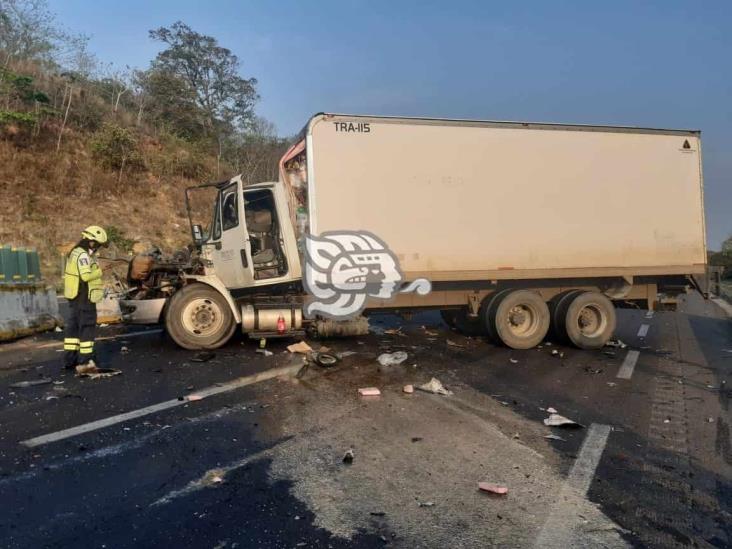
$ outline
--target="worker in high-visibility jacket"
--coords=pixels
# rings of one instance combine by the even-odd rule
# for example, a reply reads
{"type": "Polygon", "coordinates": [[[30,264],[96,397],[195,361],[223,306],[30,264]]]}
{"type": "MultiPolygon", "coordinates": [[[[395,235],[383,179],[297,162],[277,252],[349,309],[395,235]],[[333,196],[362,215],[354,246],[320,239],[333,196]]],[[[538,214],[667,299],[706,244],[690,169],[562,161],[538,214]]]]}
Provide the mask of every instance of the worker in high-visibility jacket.
{"type": "Polygon", "coordinates": [[[94,341],[96,330],[96,304],[103,298],[104,290],[102,279],[102,271],[95,258],[95,253],[103,246],[107,244],[108,238],[105,230],[98,226],[92,225],[82,231],[82,238],[69,254],[66,263],[64,277],[64,295],[69,301],[70,314],[64,330],[64,368],[72,369],[81,364],[95,365],[96,357],[94,350],[94,341]]]}

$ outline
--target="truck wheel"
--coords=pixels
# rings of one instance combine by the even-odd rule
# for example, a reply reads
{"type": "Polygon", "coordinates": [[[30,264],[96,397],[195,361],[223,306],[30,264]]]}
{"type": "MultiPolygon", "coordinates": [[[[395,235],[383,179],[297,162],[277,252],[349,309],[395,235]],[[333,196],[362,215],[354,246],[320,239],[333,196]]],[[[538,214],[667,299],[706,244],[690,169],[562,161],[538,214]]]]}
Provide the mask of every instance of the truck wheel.
{"type": "Polygon", "coordinates": [[[209,349],[215,349],[225,344],[230,338],[236,328],[236,323],[228,303],[222,295],[214,289],[204,284],[194,283],[185,286],[173,295],[167,308],[165,317],[167,331],[174,341],[180,346],[188,350],[209,349]]]}
{"type": "Polygon", "coordinates": [[[603,347],[613,334],[616,326],[616,316],[615,309],[611,301],[604,295],[598,292],[582,292],[575,295],[566,308],[564,319],[565,330],[569,341],[580,349],[597,349],[603,347]]]}
{"type": "Polygon", "coordinates": [[[486,333],[484,324],[481,321],[480,317],[469,317],[467,308],[457,310],[455,317],[455,328],[461,333],[467,336],[473,337],[484,336],[486,333]]]}
{"type": "Polygon", "coordinates": [[[569,339],[567,335],[565,321],[568,306],[577,295],[581,294],[584,290],[573,289],[561,293],[554,297],[549,304],[551,319],[551,329],[553,336],[560,342],[568,343],[569,339]]]}
{"type": "Polygon", "coordinates": [[[495,343],[501,343],[501,340],[496,331],[495,322],[495,312],[499,302],[503,297],[513,291],[512,289],[504,289],[486,297],[481,305],[481,314],[488,338],[495,343]]]}
{"type": "Polygon", "coordinates": [[[514,290],[498,295],[494,301],[487,309],[488,319],[488,325],[493,328],[498,339],[506,345],[514,349],[528,349],[536,346],[543,340],[547,333],[550,325],[550,318],[548,306],[539,294],[530,290],[514,290]]]}
{"type": "Polygon", "coordinates": [[[458,311],[454,309],[445,309],[440,311],[442,319],[448,327],[452,328],[456,328],[456,318],[458,311]]]}

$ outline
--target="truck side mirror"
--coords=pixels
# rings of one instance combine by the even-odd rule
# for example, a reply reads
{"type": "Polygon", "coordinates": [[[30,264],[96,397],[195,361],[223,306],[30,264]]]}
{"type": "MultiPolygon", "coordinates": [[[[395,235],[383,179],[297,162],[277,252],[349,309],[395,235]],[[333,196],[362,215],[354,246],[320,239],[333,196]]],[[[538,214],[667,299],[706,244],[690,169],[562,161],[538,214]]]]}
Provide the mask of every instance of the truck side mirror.
{"type": "Polygon", "coordinates": [[[195,224],[192,227],[192,233],[194,241],[196,245],[201,245],[204,241],[203,231],[201,225],[195,224]]]}

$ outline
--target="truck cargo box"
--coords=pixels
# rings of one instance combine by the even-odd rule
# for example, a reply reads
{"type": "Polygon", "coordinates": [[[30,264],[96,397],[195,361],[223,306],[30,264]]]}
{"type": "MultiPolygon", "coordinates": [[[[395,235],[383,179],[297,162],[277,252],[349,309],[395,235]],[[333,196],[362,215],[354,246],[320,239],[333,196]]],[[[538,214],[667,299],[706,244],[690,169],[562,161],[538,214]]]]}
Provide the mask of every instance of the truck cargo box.
{"type": "Polygon", "coordinates": [[[368,230],[382,238],[399,257],[406,278],[424,276],[434,280],[459,280],[703,273],[706,255],[702,187],[700,132],[694,131],[570,125],[369,117],[324,114],[313,117],[304,131],[307,160],[307,208],[311,233],[342,230],[368,230]]]}

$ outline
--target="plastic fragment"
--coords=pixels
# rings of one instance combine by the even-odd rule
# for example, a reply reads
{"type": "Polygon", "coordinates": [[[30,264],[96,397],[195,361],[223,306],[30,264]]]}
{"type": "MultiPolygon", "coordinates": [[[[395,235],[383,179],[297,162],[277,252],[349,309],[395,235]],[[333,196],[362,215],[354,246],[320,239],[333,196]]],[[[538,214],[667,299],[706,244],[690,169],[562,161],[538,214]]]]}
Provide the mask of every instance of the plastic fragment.
{"type": "Polygon", "coordinates": [[[445,395],[448,396],[453,394],[452,391],[447,390],[443,385],[438,379],[433,377],[429,382],[422,385],[418,387],[418,389],[435,394],[445,395]]]}
{"type": "Polygon", "coordinates": [[[364,396],[380,396],[381,394],[380,390],[378,388],[374,387],[369,387],[365,388],[359,388],[358,391],[359,395],[364,396]]]}
{"type": "Polygon", "coordinates": [[[408,357],[407,353],[403,351],[399,351],[391,353],[384,353],[380,355],[377,359],[380,365],[385,366],[393,366],[398,365],[405,361],[408,357]]]}
{"type": "Polygon", "coordinates": [[[483,491],[499,495],[504,495],[508,493],[507,487],[487,482],[479,482],[478,486],[481,491],[483,491]]]}
{"type": "Polygon", "coordinates": [[[414,393],[414,386],[410,384],[403,386],[403,392],[407,394],[411,394],[414,393]]]}

